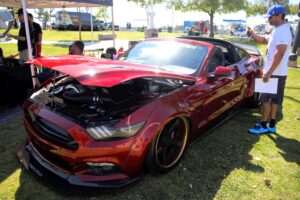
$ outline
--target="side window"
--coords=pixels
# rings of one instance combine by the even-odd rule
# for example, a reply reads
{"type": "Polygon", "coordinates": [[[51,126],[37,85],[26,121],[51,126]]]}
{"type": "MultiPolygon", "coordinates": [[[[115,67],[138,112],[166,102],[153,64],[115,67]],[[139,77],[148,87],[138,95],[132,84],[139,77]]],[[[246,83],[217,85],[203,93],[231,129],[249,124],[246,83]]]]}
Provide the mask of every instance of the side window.
{"type": "Polygon", "coordinates": [[[233,64],[232,61],[232,60],[229,53],[228,49],[224,46],[217,44],[216,43],[216,47],[220,48],[222,51],[224,58],[224,66],[228,66],[232,64],[233,64]]]}
{"type": "Polygon", "coordinates": [[[250,57],[248,53],[244,50],[240,48],[237,47],[235,48],[236,52],[237,56],[236,54],[237,58],[236,56],[237,59],[237,62],[239,62],[243,60],[244,59],[248,59],[250,57]]]}
{"type": "Polygon", "coordinates": [[[225,61],[223,53],[221,48],[217,47],[216,46],[213,54],[208,64],[208,72],[210,73],[214,71],[218,66],[225,66],[225,61]]]}
{"type": "Polygon", "coordinates": [[[216,69],[217,65],[217,61],[215,51],[214,53],[210,60],[208,64],[208,73],[210,73],[214,71],[216,69]]]}

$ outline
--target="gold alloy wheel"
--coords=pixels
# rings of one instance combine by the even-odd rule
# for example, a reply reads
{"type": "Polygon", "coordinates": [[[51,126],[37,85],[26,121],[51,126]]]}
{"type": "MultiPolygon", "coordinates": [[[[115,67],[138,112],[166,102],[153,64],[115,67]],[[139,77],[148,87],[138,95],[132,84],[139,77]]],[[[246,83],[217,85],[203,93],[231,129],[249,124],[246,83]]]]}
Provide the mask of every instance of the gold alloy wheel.
{"type": "Polygon", "coordinates": [[[189,124],[188,120],[184,117],[177,117],[169,122],[162,130],[159,134],[156,140],[154,152],[155,158],[158,165],[162,168],[172,168],[178,162],[182,155],[186,147],[188,138],[189,130],[189,124]]]}

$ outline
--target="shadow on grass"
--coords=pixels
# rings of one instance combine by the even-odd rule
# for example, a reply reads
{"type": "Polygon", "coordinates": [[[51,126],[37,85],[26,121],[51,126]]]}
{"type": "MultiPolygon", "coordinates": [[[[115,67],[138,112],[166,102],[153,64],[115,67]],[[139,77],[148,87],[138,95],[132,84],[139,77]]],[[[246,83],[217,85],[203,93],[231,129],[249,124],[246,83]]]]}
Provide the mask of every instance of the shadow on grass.
{"type": "MultiPolygon", "coordinates": [[[[231,172],[237,169],[249,170],[255,173],[263,173],[265,169],[260,166],[251,163],[252,157],[249,153],[252,149],[254,144],[259,141],[259,136],[254,136],[247,133],[250,124],[254,124],[258,119],[253,113],[247,110],[243,110],[240,113],[213,131],[206,137],[190,146],[185,155],[178,166],[168,174],[158,175],[147,174],[135,184],[121,189],[106,191],[94,191],[70,190],[47,180],[40,181],[43,179],[23,169],[20,176],[20,186],[15,194],[15,199],[100,199],[104,200],[107,199],[111,200],[118,199],[176,199],[214,199],[221,186],[224,179],[231,174],[231,172]]],[[[9,158],[13,160],[15,166],[17,162],[15,156],[9,158]]],[[[21,166],[18,163],[14,168],[21,166]]],[[[259,110],[254,111],[259,113],[259,110]]]]}
{"type": "Polygon", "coordinates": [[[284,98],[288,99],[295,102],[296,103],[300,103],[300,101],[297,99],[293,97],[288,96],[284,96],[284,98]]]}
{"type": "MultiPolygon", "coordinates": [[[[1,137],[0,144],[0,184],[13,174],[16,170],[20,168],[20,164],[16,157],[15,152],[17,144],[25,138],[24,128],[23,127],[21,117],[17,117],[17,119],[13,120],[13,122],[4,123],[0,124],[0,139],[1,137]]],[[[21,112],[19,115],[21,116],[21,112]]]]}
{"type": "Polygon", "coordinates": [[[300,165],[300,142],[294,139],[290,139],[282,136],[278,134],[269,134],[268,136],[276,145],[282,152],[280,152],[281,156],[288,162],[294,162],[300,165]]]}

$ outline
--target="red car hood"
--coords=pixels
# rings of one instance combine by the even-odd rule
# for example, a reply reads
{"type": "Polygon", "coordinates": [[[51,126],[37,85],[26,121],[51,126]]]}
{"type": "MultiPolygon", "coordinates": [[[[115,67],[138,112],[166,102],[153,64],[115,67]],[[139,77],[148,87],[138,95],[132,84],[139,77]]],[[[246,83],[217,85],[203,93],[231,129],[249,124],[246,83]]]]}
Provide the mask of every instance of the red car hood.
{"type": "Polygon", "coordinates": [[[111,87],[125,81],[137,78],[146,77],[163,77],[174,78],[192,81],[195,81],[195,78],[191,76],[180,75],[168,72],[161,68],[150,67],[145,65],[122,62],[109,60],[90,57],[80,56],[66,55],[64,56],[40,57],[29,61],[28,63],[45,67],[52,69],[71,76],[77,80],[82,84],[92,86],[111,87]]]}

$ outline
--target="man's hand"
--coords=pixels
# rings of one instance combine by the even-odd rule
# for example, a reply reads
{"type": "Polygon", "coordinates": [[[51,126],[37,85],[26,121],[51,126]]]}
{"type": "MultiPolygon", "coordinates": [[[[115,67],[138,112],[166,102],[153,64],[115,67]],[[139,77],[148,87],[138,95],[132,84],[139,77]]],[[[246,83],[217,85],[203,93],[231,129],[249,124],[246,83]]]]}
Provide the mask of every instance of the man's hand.
{"type": "Polygon", "coordinates": [[[265,82],[265,83],[269,81],[269,79],[271,76],[271,74],[269,73],[267,73],[263,75],[263,82],[265,82]]]}

